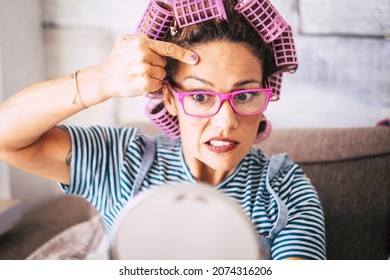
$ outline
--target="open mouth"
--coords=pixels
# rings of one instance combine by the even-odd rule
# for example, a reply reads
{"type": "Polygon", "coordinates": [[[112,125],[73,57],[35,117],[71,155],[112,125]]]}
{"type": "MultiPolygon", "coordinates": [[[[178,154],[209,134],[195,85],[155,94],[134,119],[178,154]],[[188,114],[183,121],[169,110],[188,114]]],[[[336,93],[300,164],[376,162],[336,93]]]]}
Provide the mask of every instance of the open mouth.
{"type": "Polygon", "coordinates": [[[210,140],[205,143],[208,149],[212,151],[212,152],[221,153],[228,152],[234,149],[238,146],[239,142],[231,140],[226,139],[216,140],[218,139],[213,139],[211,140],[210,140]]]}
{"type": "Polygon", "coordinates": [[[233,142],[224,141],[212,140],[210,141],[208,141],[207,144],[213,146],[213,147],[217,147],[228,146],[234,144],[233,142]]]}

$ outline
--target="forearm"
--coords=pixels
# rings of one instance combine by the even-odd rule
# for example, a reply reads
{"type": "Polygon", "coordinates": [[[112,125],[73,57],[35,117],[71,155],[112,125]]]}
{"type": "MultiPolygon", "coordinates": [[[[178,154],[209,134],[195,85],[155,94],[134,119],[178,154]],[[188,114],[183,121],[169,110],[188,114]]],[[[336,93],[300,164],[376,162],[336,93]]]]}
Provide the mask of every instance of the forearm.
{"type": "MultiPolygon", "coordinates": [[[[19,92],[0,105],[0,151],[16,151],[24,148],[34,143],[42,135],[60,122],[84,109],[84,108],[79,98],[75,98],[77,91],[75,79],[73,79],[69,76],[65,76],[56,79],[39,83],[29,87],[19,92]]],[[[78,73],[78,85],[84,104],[89,107],[102,102],[109,98],[104,93],[102,87],[99,82],[99,74],[97,68],[88,68],[78,73]]]]}

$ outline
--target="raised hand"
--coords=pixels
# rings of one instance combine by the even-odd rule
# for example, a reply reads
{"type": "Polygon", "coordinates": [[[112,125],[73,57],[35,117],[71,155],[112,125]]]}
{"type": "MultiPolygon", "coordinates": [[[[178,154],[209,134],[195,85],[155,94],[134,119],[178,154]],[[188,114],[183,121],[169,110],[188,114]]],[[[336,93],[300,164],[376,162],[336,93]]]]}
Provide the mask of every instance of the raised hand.
{"type": "Polygon", "coordinates": [[[158,91],[162,86],[166,73],[164,68],[167,62],[166,57],[170,57],[188,64],[196,64],[198,61],[198,56],[193,52],[172,43],[154,40],[138,35],[124,35],[118,41],[112,52],[104,62],[96,67],[102,75],[101,84],[101,89],[110,97],[130,97],[144,95],[149,93],[158,91]]]}

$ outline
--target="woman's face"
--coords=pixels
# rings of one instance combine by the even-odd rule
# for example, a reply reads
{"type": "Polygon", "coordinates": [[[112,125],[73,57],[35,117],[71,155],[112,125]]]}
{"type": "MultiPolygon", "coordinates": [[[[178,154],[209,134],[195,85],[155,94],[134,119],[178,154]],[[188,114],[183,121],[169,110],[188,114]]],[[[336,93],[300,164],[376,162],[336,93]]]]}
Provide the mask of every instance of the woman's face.
{"type": "MultiPolygon", "coordinates": [[[[192,117],[185,114],[181,105],[177,99],[165,89],[165,101],[168,111],[173,115],[178,115],[182,143],[185,160],[192,173],[198,180],[216,184],[232,172],[249,151],[254,143],[262,115],[244,116],[236,114],[227,100],[223,102],[219,111],[214,116],[203,118],[192,117]]],[[[182,63],[179,64],[174,77],[176,91],[207,91],[223,93],[246,89],[261,88],[263,79],[261,63],[246,44],[223,41],[214,41],[209,43],[199,45],[192,49],[197,53],[200,59],[199,63],[193,66],[182,63]]]]}

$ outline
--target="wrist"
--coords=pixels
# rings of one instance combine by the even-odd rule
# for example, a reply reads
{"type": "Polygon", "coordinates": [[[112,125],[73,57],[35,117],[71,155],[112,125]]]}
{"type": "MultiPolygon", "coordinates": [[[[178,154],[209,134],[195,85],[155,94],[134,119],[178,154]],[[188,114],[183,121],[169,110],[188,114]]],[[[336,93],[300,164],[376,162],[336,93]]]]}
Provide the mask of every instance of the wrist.
{"type": "Polygon", "coordinates": [[[80,103],[80,106],[86,108],[103,102],[110,98],[110,97],[104,89],[104,76],[101,72],[97,67],[90,67],[77,72],[75,79],[75,95],[75,100],[73,101],[80,103]]]}

